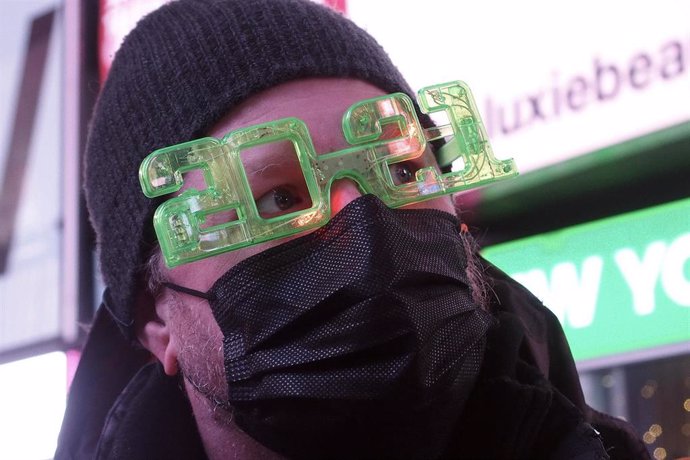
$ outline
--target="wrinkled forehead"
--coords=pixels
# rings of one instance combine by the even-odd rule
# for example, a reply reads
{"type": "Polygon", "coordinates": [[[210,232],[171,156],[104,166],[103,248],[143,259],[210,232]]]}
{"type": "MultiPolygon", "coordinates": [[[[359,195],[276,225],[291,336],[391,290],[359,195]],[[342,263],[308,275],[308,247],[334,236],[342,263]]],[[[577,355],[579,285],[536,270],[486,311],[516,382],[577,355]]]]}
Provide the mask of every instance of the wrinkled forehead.
{"type": "MultiPolygon", "coordinates": [[[[249,98],[231,110],[204,134],[219,139],[236,130],[291,117],[297,118],[306,124],[316,154],[321,155],[342,150],[353,146],[346,141],[343,129],[343,118],[351,107],[356,103],[386,95],[385,91],[366,81],[349,78],[306,78],[283,83],[263,91],[249,98]]],[[[249,176],[274,168],[284,168],[296,162],[294,148],[287,142],[281,143],[269,143],[253,147],[252,154],[243,159],[244,166],[249,176]]],[[[201,170],[195,170],[188,173],[182,190],[190,188],[206,188],[201,170]]],[[[383,136],[392,135],[397,131],[392,124],[382,126],[383,136]]],[[[419,160],[428,165],[435,163],[428,147],[426,155],[419,160]]]]}
{"type": "MultiPolygon", "coordinates": [[[[370,83],[362,80],[348,78],[310,78],[295,80],[272,87],[249,98],[229,112],[209,129],[206,135],[219,139],[236,130],[291,117],[296,118],[305,123],[316,154],[321,155],[342,150],[353,146],[346,141],[343,129],[343,119],[350,108],[356,103],[389,94],[370,83]]],[[[280,143],[269,143],[253,147],[251,154],[242,159],[246,174],[251,177],[271,169],[289,168],[296,160],[294,147],[287,141],[280,143]]],[[[190,188],[202,189],[206,187],[202,170],[193,170],[186,174],[185,183],[180,192],[190,188]]],[[[386,138],[388,130],[392,136],[396,130],[393,125],[384,125],[381,130],[386,138]]],[[[428,154],[422,159],[425,164],[435,163],[428,148],[428,154]]]]}
{"type": "Polygon", "coordinates": [[[294,117],[304,121],[307,126],[315,148],[318,153],[325,153],[341,149],[347,146],[342,129],[342,119],[348,108],[360,101],[388,94],[370,83],[361,80],[345,78],[310,78],[287,82],[273,87],[249,98],[235,108],[211,127],[207,135],[221,139],[228,132],[258,124],[290,117],[294,117]]]}

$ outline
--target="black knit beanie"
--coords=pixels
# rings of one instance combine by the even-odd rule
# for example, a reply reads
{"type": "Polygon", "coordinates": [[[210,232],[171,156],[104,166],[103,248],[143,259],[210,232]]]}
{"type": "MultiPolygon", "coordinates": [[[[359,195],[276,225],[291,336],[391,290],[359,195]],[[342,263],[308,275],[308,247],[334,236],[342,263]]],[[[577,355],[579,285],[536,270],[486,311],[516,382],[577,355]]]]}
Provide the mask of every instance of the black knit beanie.
{"type": "Polygon", "coordinates": [[[252,95],[286,81],[306,77],[352,77],[368,81],[386,92],[401,91],[412,94],[404,80],[387,55],[372,37],[338,13],[307,0],[176,0],[145,17],[127,37],[116,56],[95,108],[85,154],[85,187],[88,209],[96,233],[102,274],[107,288],[104,298],[105,306],[128,338],[133,339],[133,306],[137,290],[142,288],[146,261],[156,241],[152,226],[152,214],[161,201],[146,198],[141,191],[138,178],[139,164],[148,154],[157,149],[204,136],[212,125],[234,107],[252,95]]]}

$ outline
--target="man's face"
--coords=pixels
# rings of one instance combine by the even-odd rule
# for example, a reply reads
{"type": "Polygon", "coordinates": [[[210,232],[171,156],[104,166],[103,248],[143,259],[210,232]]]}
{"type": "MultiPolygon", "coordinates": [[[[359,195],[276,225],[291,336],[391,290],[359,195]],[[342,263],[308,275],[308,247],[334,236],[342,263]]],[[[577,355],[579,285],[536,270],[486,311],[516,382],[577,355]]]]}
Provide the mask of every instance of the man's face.
{"type": "MultiPolygon", "coordinates": [[[[219,139],[232,130],[287,117],[297,117],[307,124],[317,153],[324,154],[349,147],[343,136],[341,123],[343,115],[352,104],[362,100],[384,95],[383,91],[366,82],[349,79],[320,78],[294,81],[277,86],[250,98],[218,122],[207,134],[219,139]]],[[[156,302],[156,308],[167,310],[163,315],[170,325],[170,344],[174,347],[181,370],[191,384],[209,399],[221,401],[226,400],[227,388],[224,377],[221,332],[206,301],[166,289],[156,302]]],[[[309,207],[309,199],[301,172],[286,144],[258,146],[243,161],[260,212],[268,215],[309,207]],[[274,184],[279,184],[277,193],[274,184]]],[[[240,261],[286,241],[281,239],[226,253],[169,269],[163,268],[170,282],[199,291],[206,292],[226,272],[240,261]]],[[[334,215],[351,201],[362,195],[356,184],[348,179],[339,179],[331,187],[331,208],[334,215]]],[[[409,206],[411,208],[432,208],[455,213],[450,197],[443,197],[409,206]]],[[[205,187],[201,174],[190,173],[185,178],[185,188],[194,187],[201,190],[205,187]]],[[[428,151],[421,161],[426,165],[434,164],[433,155],[428,151]]]]}

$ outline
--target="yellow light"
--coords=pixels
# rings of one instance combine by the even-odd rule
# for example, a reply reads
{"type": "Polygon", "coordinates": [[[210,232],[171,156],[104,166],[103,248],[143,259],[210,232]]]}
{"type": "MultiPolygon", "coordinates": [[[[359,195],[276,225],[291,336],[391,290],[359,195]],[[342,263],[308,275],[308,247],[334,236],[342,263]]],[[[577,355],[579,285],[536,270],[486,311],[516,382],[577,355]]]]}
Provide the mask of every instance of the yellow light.
{"type": "Polygon", "coordinates": [[[646,385],[642,388],[641,392],[641,396],[646,399],[650,399],[654,394],[654,388],[648,385],[646,385]]]}
{"type": "Polygon", "coordinates": [[[656,436],[648,431],[649,432],[645,432],[643,436],[643,441],[647,444],[651,444],[655,442],[656,440],[656,436]]]}
{"type": "Polygon", "coordinates": [[[662,433],[663,431],[660,425],[656,424],[652,424],[648,431],[656,437],[659,437],[662,433]]]}
{"type": "Polygon", "coordinates": [[[690,437],[690,423],[686,423],[682,425],[681,429],[681,433],[686,437],[690,437]]]}
{"type": "Polygon", "coordinates": [[[685,411],[690,412],[690,398],[689,398],[685,400],[683,406],[685,410],[685,411]]]}
{"type": "Polygon", "coordinates": [[[641,390],[641,396],[646,399],[649,399],[654,396],[655,393],[658,385],[656,381],[650,380],[645,383],[641,390]]]}
{"type": "Polygon", "coordinates": [[[661,448],[656,448],[653,453],[653,455],[656,460],[663,460],[667,457],[667,453],[665,449],[660,447],[661,448]]]}

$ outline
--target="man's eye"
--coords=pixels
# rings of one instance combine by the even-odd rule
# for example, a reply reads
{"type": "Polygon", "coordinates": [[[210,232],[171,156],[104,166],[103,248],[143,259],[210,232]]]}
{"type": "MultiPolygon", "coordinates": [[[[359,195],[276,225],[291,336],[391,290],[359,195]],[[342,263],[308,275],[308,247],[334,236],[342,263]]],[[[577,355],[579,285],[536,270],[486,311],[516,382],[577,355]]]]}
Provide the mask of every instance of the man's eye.
{"type": "Polygon", "coordinates": [[[397,163],[391,166],[391,175],[393,179],[394,184],[398,185],[414,181],[415,179],[415,168],[411,164],[407,162],[397,163]]]}
{"type": "Polygon", "coordinates": [[[303,203],[303,200],[297,192],[288,186],[278,186],[266,193],[256,200],[257,208],[261,217],[271,217],[289,212],[303,203]]]}

